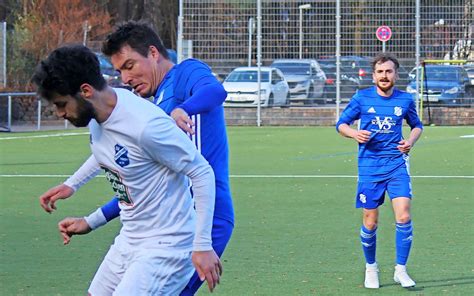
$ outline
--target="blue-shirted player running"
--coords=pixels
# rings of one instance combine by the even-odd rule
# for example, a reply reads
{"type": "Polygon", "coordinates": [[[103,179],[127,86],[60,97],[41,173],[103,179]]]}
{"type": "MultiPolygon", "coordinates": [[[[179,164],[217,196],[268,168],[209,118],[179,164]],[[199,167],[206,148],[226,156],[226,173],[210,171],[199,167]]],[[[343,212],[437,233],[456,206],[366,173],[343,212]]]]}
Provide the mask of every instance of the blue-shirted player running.
{"type": "MultiPolygon", "coordinates": [[[[216,186],[216,195],[212,235],[212,244],[215,252],[221,257],[231,236],[234,225],[234,213],[229,185],[228,146],[222,102],[226,99],[226,93],[222,86],[212,74],[209,66],[197,60],[189,59],[175,66],[168,58],[168,54],[159,37],[147,24],[136,22],[129,22],[122,25],[114,32],[109,35],[103,46],[103,53],[110,57],[113,65],[121,74],[122,80],[144,98],[154,97],[154,103],[171,116],[180,128],[187,132],[214,171],[216,186]]],[[[64,183],[49,190],[40,197],[40,203],[48,212],[55,208],[55,201],[69,197],[82,185],[99,172],[95,159],[91,156],[79,170],[64,183]]],[[[118,199],[114,198],[107,204],[85,218],[66,219],[61,222],[63,236],[69,237],[75,234],[85,234],[119,216],[118,199]]],[[[201,285],[206,267],[198,269],[181,295],[194,295],[201,285]]]]}
{"type": "Polygon", "coordinates": [[[356,198],[356,208],[363,208],[363,224],[360,230],[360,235],[363,251],[366,259],[365,288],[379,288],[378,268],[376,260],[376,234],[378,219],[378,207],[383,204],[386,191],[391,200],[396,222],[396,263],[394,277],[395,282],[400,283],[402,287],[413,287],[416,283],[407,275],[406,264],[410,250],[413,237],[413,229],[410,212],[412,194],[409,170],[409,158],[408,154],[422,133],[423,126],[417,115],[413,99],[410,94],[397,90],[394,85],[398,75],[399,64],[396,58],[389,54],[384,53],[377,56],[373,62],[373,79],[376,86],[357,92],[343,112],[336,126],[339,133],[346,137],[352,138],[359,143],[358,164],[358,182],[356,198]],[[404,139],[402,132],[403,119],[412,128],[408,139],[404,139]],[[359,126],[357,130],[349,127],[355,120],[359,120],[359,126]]]}

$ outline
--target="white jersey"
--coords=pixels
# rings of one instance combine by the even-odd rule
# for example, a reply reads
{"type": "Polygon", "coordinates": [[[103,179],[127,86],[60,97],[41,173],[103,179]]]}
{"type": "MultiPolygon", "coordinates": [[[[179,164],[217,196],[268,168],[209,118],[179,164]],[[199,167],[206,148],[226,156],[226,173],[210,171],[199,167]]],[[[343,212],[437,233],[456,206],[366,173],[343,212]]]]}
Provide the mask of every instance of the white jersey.
{"type": "Polygon", "coordinates": [[[150,248],[178,248],[184,250],[192,250],[195,229],[197,234],[194,240],[194,250],[211,250],[211,235],[215,188],[213,172],[207,162],[198,152],[193,144],[168,115],[148,101],[143,99],[124,89],[114,89],[117,95],[117,103],[108,119],[99,125],[94,119],[89,123],[91,147],[92,152],[97,162],[105,171],[108,179],[120,200],[120,217],[123,227],[116,239],[116,243],[124,242],[128,245],[150,248]],[[189,188],[190,184],[188,175],[194,185],[194,203],[189,188]],[[199,218],[196,222],[196,212],[199,218]]]}

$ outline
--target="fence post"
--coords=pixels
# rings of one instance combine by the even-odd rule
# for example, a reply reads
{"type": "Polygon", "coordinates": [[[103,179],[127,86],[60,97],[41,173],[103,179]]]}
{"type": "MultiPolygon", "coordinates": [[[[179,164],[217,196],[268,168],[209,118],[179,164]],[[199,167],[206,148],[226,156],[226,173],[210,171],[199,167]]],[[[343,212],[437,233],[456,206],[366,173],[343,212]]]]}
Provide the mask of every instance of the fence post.
{"type": "Polygon", "coordinates": [[[11,97],[9,94],[8,99],[8,105],[7,109],[8,107],[7,123],[7,127],[10,132],[11,130],[11,122],[12,110],[12,106],[11,97]]]}
{"type": "Polygon", "coordinates": [[[37,113],[38,111],[37,118],[37,130],[40,130],[41,128],[41,99],[37,97],[38,103],[38,108],[37,113]]]}

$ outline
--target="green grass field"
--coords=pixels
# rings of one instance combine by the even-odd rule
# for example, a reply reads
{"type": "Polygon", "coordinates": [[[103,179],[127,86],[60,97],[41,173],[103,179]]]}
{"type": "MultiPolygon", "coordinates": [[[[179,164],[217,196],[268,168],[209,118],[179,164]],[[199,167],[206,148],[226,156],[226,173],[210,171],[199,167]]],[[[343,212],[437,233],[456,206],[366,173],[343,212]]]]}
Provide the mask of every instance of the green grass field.
{"type": "MultiPolygon", "coordinates": [[[[411,156],[411,171],[415,196],[413,202],[414,242],[409,264],[409,272],[417,282],[417,288],[406,290],[393,282],[394,243],[394,224],[390,204],[382,206],[378,237],[378,259],[381,272],[381,288],[376,291],[363,289],[364,262],[358,236],[362,213],[353,207],[356,178],[356,142],[338,136],[333,127],[281,128],[232,127],[228,129],[231,153],[231,179],[236,217],[234,235],[223,258],[224,276],[214,295],[400,295],[404,293],[416,295],[473,295],[474,287],[474,139],[460,137],[474,134],[473,127],[427,127],[411,156]]],[[[85,215],[111,198],[112,192],[104,178],[94,179],[69,200],[58,202],[58,211],[49,216],[39,207],[38,196],[49,188],[61,182],[89,156],[88,135],[35,137],[60,133],[52,131],[39,133],[0,134],[0,287],[0,295],[84,295],[97,267],[120,227],[117,220],[85,236],[74,237],[70,245],[62,246],[56,225],[62,217],[85,215]]],[[[204,287],[199,295],[209,295],[204,287]]]]}

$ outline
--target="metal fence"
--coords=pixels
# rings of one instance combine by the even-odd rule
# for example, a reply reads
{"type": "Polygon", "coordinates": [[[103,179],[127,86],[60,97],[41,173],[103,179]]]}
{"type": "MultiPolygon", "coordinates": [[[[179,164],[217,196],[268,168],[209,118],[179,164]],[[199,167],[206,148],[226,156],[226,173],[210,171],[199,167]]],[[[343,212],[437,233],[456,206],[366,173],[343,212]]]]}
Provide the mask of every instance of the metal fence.
{"type": "MultiPolygon", "coordinates": [[[[391,1],[369,0],[314,0],[302,1],[290,0],[284,1],[252,0],[180,0],[179,44],[192,44],[192,56],[208,63],[219,78],[224,79],[234,68],[246,66],[269,66],[277,59],[313,59],[318,61],[326,75],[326,83],[324,89],[326,108],[332,103],[346,102],[353,95],[354,91],[372,84],[370,58],[383,50],[389,51],[398,57],[402,65],[398,87],[405,90],[416,71],[410,72],[425,59],[474,59],[474,46],[472,42],[474,33],[473,0],[397,0],[391,1]],[[376,32],[381,25],[391,28],[391,38],[383,43],[377,39],[376,32]]],[[[303,105],[297,101],[290,100],[292,106],[303,105]]],[[[257,103],[265,104],[265,98],[260,97],[257,103]]],[[[317,100],[310,100],[308,104],[314,104],[317,100]]],[[[469,91],[466,95],[470,102],[469,91]]]]}
{"type": "Polygon", "coordinates": [[[19,91],[14,93],[0,93],[0,131],[3,132],[29,131],[51,129],[66,129],[71,127],[66,120],[58,118],[55,114],[54,109],[51,105],[43,104],[41,99],[39,99],[35,93],[29,92],[20,93],[19,91]]]}

